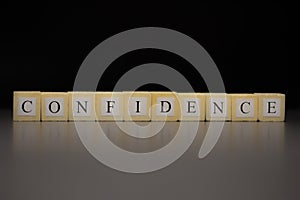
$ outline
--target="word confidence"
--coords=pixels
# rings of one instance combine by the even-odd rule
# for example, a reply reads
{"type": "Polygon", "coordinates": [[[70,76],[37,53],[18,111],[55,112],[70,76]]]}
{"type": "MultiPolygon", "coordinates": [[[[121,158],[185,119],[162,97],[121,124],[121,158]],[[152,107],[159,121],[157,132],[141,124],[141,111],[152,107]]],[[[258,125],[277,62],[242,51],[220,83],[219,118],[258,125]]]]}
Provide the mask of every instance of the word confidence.
{"type": "Polygon", "coordinates": [[[165,92],[47,92],[24,91],[20,92],[14,92],[14,108],[13,117],[14,121],[118,121],[214,121],[284,121],[285,115],[285,95],[272,93],[237,94],[215,93],[187,93],[165,92]]]}

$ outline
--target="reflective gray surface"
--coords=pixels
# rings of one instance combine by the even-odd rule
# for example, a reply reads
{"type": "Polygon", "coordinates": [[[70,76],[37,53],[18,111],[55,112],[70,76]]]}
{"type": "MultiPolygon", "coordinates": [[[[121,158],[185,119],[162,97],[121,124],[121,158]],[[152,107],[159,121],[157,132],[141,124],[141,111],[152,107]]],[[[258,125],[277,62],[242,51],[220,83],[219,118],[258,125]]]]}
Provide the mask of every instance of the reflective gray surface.
{"type": "MultiPolygon", "coordinates": [[[[211,153],[201,161],[198,157],[199,149],[203,141],[208,123],[202,122],[195,140],[187,152],[178,160],[166,168],[155,172],[144,174],[130,174],[117,171],[106,167],[91,156],[82,144],[77,134],[73,122],[12,122],[11,112],[0,110],[0,200],[19,199],[119,199],[125,200],[146,199],[235,199],[300,199],[300,111],[289,111],[287,115],[287,122],[226,122],[222,135],[211,153]]],[[[101,123],[112,142],[124,149],[136,152],[145,152],[152,151],[168,143],[174,136],[174,132],[179,124],[175,122],[166,123],[164,129],[156,136],[146,139],[135,139],[123,133],[111,122],[101,123]]]]}

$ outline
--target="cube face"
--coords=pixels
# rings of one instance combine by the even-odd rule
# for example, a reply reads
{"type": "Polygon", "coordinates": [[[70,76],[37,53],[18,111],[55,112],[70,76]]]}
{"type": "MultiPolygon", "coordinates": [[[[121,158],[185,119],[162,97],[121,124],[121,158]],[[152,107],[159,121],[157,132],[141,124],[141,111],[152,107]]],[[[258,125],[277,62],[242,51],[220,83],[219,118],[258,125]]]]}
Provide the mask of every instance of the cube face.
{"type": "Polygon", "coordinates": [[[151,119],[151,94],[148,92],[123,92],[124,110],[123,116],[125,121],[150,121],[151,119]]]}
{"type": "Polygon", "coordinates": [[[180,105],[181,111],[180,120],[183,121],[204,121],[205,119],[205,106],[206,96],[205,94],[195,93],[179,93],[180,105]]]}
{"type": "Polygon", "coordinates": [[[69,106],[69,120],[74,121],[94,121],[96,120],[95,103],[95,93],[91,92],[68,92],[69,106]]]}
{"type": "Polygon", "coordinates": [[[68,93],[60,92],[42,92],[41,95],[41,103],[42,107],[41,109],[42,115],[41,117],[42,121],[67,121],[68,119],[68,108],[69,110],[68,103],[68,93]]]}
{"type": "Polygon", "coordinates": [[[259,110],[258,117],[259,121],[284,121],[285,119],[285,96],[284,94],[266,93],[263,94],[257,93],[259,100],[259,110]]]}
{"type": "Polygon", "coordinates": [[[23,91],[25,92],[14,92],[14,100],[13,117],[14,121],[40,121],[40,103],[41,93],[39,92],[31,91],[27,92],[23,91]]]}
{"type": "Polygon", "coordinates": [[[231,95],[232,109],[232,121],[257,121],[258,119],[258,98],[256,94],[229,94],[231,95]]]}
{"type": "Polygon", "coordinates": [[[206,95],[206,120],[211,121],[230,121],[231,119],[231,96],[225,93],[211,93],[206,95]]]}
{"type": "Polygon", "coordinates": [[[152,121],[176,121],[180,119],[180,111],[179,96],[174,92],[152,92],[151,95],[151,100],[152,98],[151,105],[151,117],[152,121]]]}
{"type": "Polygon", "coordinates": [[[123,112],[124,108],[123,103],[124,105],[123,98],[123,93],[121,92],[96,92],[96,110],[97,120],[102,121],[119,121],[123,120],[123,112]]]}

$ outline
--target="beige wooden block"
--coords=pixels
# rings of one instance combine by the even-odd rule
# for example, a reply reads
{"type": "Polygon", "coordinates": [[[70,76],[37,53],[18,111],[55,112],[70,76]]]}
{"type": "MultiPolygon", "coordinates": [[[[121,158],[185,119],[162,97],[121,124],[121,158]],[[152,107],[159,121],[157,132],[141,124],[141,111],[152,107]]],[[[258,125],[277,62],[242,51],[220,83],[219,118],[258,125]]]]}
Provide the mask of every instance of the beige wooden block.
{"type": "Polygon", "coordinates": [[[255,93],[258,95],[259,101],[259,106],[258,117],[259,121],[284,121],[285,119],[285,96],[284,94],[270,93],[255,93]]]}
{"type": "Polygon", "coordinates": [[[231,98],[232,114],[232,121],[257,121],[258,119],[258,98],[256,94],[230,94],[231,98]]]}
{"type": "Polygon", "coordinates": [[[176,121],[180,119],[180,111],[179,96],[174,92],[151,92],[151,100],[152,98],[151,105],[151,120],[154,121],[176,121]]]}
{"type": "Polygon", "coordinates": [[[13,120],[16,121],[40,121],[40,101],[41,93],[36,91],[18,91],[14,92],[14,101],[13,116],[13,120]]]}
{"type": "Polygon", "coordinates": [[[95,92],[68,92],[68,96],[69,102],[68,101],[69,109],[69,120],[72,121],[94,121],[96,120],[95,103],[95,92]]]}
{"type": "Polygon", "coordinates": [[[230,121],[231,119],[231,96],[225,93],[208,93],[206,97],[206,120],[209,121],[230,121]]]}
{"type": "Polygon", "coordinates": [[[123,92],[124,109],[123,118],[126,121],[150,121],[151,119],[151,93],[149,92],[123,92]]]}
{"type": "Polygon", "coordinates": [[[180,101],[180,105],[181,111],[180,120],[183,121],[204,121],[205,119],[205,107],[206,95],[202,93],[178,93],[178,94],[180,101]]]}
{"type": "Polygon", "coordinates": [[[68,93],[64,92],[42,92],[41,95],[41,106],[42,104],[41,111],[42,115],[41,116],[41,120],[44,121],[67,121],[68,119],[68,108],[69,110],[68,103],[68,93]]]}
{"type": "Polygon", "coordinates": [[[97,92],[96,95],[96,108],[97,120],[102,121],[119,121],[123,120],[123,113],[124,109],[123,104],[124,104],[123,99],[123,92],[97,92]]]}

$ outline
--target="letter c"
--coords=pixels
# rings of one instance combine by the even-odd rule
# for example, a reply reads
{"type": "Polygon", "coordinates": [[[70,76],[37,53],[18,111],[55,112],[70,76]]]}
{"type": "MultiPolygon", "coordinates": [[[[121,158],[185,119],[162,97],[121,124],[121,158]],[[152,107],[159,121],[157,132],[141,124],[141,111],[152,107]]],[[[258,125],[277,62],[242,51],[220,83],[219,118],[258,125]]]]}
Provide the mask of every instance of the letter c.
{"type": "Polygon", "coordinates": [[[247,114],[251,111],[247,110],[249,111],[244,111],[243,107],[244,109],[244,104],[248,104],[250,107],[250,102],[243,102],[240,107],[241,112],[244,114],[247,114]]]}
{"type": "Polygon", "coordinates": [[[30,103],[32,105],[33,102],[29,100],[27,100],[23,102],[22,105],[22,109],[25,113],[29,113],[33,110],[31,109],[32,110],[27,110],[25,109],[25,105],[26,103],[30,103]]]}

